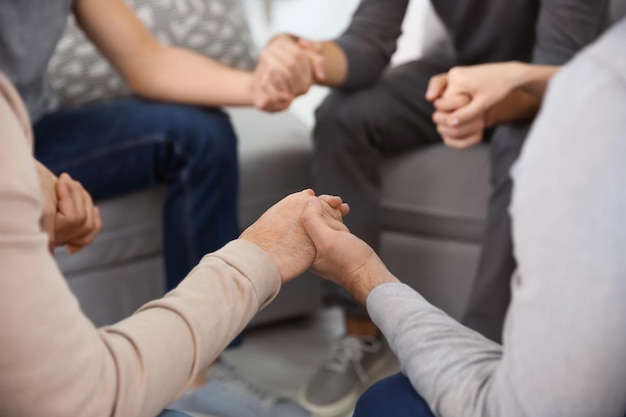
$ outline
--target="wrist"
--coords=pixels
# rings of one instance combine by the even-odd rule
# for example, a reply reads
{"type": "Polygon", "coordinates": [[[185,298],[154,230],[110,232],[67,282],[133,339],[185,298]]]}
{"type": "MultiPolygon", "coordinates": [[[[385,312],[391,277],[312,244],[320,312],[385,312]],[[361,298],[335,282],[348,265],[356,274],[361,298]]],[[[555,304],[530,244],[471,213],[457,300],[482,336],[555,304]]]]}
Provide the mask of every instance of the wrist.
{"type": "Polygon", "coordinates": [[[374,254],[372,261],[366,263],[350,280],[349,285],[346,289],[357,301],[365,306],[368,295],[378,286],[389,283],[398,283],[399,281],[385,266],[381,260],[374,254]]]}
{"type": "Polygon", "coordinates": [[[522,62],[516,61],[506,62],[507,70],[507,83],[509,87],[509,92],[519,87],[526,82],[528,65],[522,62]]]}
{"type": "Polygon", "coordinates": [[[242,90],[241,105],[248,106],[254,106],[254,74],[251,72],[242,72],[241,75],[240,85],[242,85],[242,90]]]}

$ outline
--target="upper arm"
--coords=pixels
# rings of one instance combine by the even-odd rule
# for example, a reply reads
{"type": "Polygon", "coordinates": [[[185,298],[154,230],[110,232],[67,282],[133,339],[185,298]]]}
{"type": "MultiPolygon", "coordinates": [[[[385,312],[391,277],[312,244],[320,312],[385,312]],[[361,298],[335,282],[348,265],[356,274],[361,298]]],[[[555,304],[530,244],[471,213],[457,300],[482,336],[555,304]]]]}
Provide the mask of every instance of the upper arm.
{"type": "Polygon", "coordinates": [[[137,17],[132,9],[122,0],[78,0],[74,7],[74,12],[77,22],[98,49],[120,73],[126,80],[146,61],[142,58],[162,46],[137,17]]]}
{"type": "Polygon", "coordinates": [[[536,31],[537,38],[532,61],[539,64],[560,66],[565,64],[577,53],[596,39],[607,25],[608,0],[542,0],[536,31]]]}
{"type": "Polygon", "coordinates": [[[336,41],[347,57],[348,65],[348,76],[344,87],[349,89],[354,88],[360,88],[376,81],[385,67],[389,64],[391,57],[396,49],[397,40],[401,33],[402,24],[407,10],[409,0],[362,0],[348,28],[336,41]]]}

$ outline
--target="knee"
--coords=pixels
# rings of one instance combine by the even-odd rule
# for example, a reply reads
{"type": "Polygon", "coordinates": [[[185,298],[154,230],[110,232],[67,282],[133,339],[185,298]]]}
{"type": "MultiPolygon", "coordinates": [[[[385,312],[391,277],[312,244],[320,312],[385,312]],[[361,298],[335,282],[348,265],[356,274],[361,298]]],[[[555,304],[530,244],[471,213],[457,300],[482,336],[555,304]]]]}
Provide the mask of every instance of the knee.
{"type": "Polygon", "coordinates": [[[229,116],[224,112],[218,109],[208,109],[193,107],[179,106],[174,115],[174,122],[172,128],[174,132],[173,139],[176,146],[185,153],[190,163],[196,162],[201,165],[210,164],[214,168],[236,169],[237,159],[237,139],[229,116]]]}
{"type": "Polygon", "coordinates": [[[316,123],[313,135],[314,142],[317,148],[323,148],[328,147],[342,149],[349,148],[354,146],[365,139],[361,133],[367,126],[368,120],[367,109],[363,104],[363,100],[358,99],[355,94],[350,95],[339,92],[333,92],[327,97],[316,111],[316,123]]]}
{"type": "Polygon", "coordinates": [[[356,405],[354,417],[379,417],[389,415],[397,417],[434,417],[428,406],[425,402],[413,388],[408,379],[402,374],[397,374],[384,379],[370,386],[361,396],[356,405]]]}

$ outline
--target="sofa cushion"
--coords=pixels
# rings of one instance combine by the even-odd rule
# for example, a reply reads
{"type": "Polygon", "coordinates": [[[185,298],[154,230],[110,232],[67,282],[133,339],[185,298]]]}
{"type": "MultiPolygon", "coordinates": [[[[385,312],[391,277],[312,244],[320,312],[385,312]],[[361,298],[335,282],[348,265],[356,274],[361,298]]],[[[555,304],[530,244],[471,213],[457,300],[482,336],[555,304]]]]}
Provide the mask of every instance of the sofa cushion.
{"type": "MultiPolygon", "coordinates": [[[[250,70],[255,66],[256,49],[241,5],[239,0],[126,0],[144,23],[163,43],[184,47],[215,59],[226,65],[250,70]]],[[[49,67],[49,80],[62,105],[73,106],[95,101],[128,95],[128,90],[121,79],[100,54],[77,26],[74,18],[70,17],[66,30],[58,45],[49,67]]]]}
{"type": "Polygon", "coordinates": [[[234,108],[228,110],[239,140],[240,174],[240,225],[245,228],[254,221],[266,210],[288,194],[311,187],[310,171],[312,147],[309,128],[302,121],[289,112],[274,114],[266,114],[254,109],[234,108]]]}
{"type": "Polygon", "coordinates": [[[477,241],[481,238],[483,224],[486,214],[486,204],[488,196],[489,160],[488,146],[483,145],[460,151],[440,145],[421,149],[386,161],[383,167],[382,212],[384,229],[418,235],[465,241],[477,241]]]}
{"type": "Polygon", "coordinates": [[[103,222],[103,228],[92,244],[75,255],[69,255],[62,247],[56,250],[55,256],[64,274],[69,277],[73,275],[108,268],[155,256],[160,256],[162,246],[161,229],[161,214],[164,198],[164,189],[158,187],[119,198],[97,203],[103,222]]]}

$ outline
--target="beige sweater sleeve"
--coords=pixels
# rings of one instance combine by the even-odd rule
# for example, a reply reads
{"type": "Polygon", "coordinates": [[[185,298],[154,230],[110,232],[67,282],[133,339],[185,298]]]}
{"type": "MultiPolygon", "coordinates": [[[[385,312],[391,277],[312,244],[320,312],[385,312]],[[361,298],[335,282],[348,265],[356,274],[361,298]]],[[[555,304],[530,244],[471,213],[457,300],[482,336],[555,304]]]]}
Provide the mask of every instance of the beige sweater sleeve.
{"type": "Polygon", "coordinates": [[[0,73],[0,414],[14,417],[121,416],[155,416],[184,389],[196,372],[210,365],[260,308],[274,297],[280,286],[279,270],[268,255],[252,243],[237,240],[216,253],[207,255],[179,286],[162,299],[147,304],[131,317],[115,325],[97,330],[84,315],[47,249],[47,236],[38,229],[41,210],[40,191],[31,153],[32,137],[26,113],[16,93],[0,73]]]}

